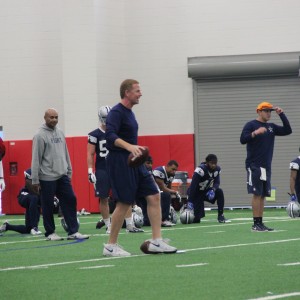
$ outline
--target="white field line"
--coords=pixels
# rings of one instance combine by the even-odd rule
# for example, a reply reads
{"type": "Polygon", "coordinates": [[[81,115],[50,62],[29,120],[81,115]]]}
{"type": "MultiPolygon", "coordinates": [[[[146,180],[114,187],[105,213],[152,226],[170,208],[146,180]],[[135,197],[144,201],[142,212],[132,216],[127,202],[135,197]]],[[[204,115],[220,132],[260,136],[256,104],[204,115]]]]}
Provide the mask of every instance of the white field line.
{"type": "Polygon", "coordinates": [[[94,266],[88,267],[84,267],[78,268],[82,270],[87,269],[93,269],[104,268],[111,267],[115,267],[115,265],[102,265],[98,266],[94,266]]]}
{"type": "Polygon", "coordinates": [[[279,295],[269,296],[257,298],[249,299],[250,300],[267,300],[280,299],[290,297],[299,296],[300,294],[300,292],[294,292],[292,293],[281,294],[279,295]]]}
{"type": "Polygon", "coordinates": [[[201,266],[208,265],[208,263],[198,263],[196,264],[181,265],[176,265],[176,267],[181,268],[192,267],[201,266]]]}
{"type": "Polygon", "coordinates": [[[279,266],[295,266],[300,265],[300,262],[296,262],[292,263],[288,263],[282,264],[276,264],[279,266]]]}
{"type": "MultiPolygon", "coordinates": [[[[40,265],[30,266],[19,266],[7,268],[0,268],[0,272],[5,271],[28,269],[44,267],[60,266],[65,265],[81,263],[92,262],[101,261],[105,261],[115,259],[122,259],[146,256],[148,256],[144,254],[141,254],[137,255],[133,255],[125,257],[101,257],[103,258],[85,260],[73,261],[54,263],[40,265]]],[[[300,241],[300,238],[294,238],[296,239],[277,240],[273,241],[259,242],[254,243],[236,244],[219,246],[188,249],[184,249],[185,252],[198,251],[229,248],[238,247],[250,246],[257,245],[262,245],[280,243],[292,242],[296,241],[300,241]]],[[[181,249],[179,252],[183,253],[182,252],[181,249]]]]}

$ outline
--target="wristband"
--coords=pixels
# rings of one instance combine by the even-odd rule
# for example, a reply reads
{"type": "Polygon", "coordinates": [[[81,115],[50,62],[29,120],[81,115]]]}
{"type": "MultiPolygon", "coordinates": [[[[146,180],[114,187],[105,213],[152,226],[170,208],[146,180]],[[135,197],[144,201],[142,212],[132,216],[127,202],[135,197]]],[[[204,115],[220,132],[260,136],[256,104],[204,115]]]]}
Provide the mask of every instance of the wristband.
{"type": "Polygon", "coordinates": [[[92,174],[93,172],[93,168],[88,168],[88,174],[92,174]]]}

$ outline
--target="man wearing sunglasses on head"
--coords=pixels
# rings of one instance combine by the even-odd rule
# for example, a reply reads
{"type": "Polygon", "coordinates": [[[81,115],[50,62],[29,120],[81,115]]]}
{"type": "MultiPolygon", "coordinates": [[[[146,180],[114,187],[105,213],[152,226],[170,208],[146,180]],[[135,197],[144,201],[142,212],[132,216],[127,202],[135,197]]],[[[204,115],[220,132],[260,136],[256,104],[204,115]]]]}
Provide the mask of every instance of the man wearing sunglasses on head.
{"type": "Polygon", "coordinates": [[[247,155],[245,163],[247,172],[247,182],[248,194],[253,194],[252,201],[253,218],[254,224],[252,227],[252,231],[260,232],[271,231],[275,230],[264,225],[263,221],[264,199],[271,195],[271,168],[274,146],[275,136],[283,136],[291,134],[292,130],[288,120],[282,109],[279,107],[274,107],[271,103],[263,102],[258,105],[256,110],[258,115],[256,119],[246,123],[242,131],[240,139],[241,144],[247,144],[247,155]],[[268,122],[271,118],[272,111],[275,111],[280,118],[284,126],[281,126],[268,122]]]}

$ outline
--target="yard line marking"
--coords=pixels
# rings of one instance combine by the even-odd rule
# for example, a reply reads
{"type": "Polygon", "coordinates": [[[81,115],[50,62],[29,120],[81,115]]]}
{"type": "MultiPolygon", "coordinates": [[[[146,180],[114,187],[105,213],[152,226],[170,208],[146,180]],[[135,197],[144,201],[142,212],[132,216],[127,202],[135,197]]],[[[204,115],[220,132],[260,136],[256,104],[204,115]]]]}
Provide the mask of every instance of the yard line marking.
{"type": "Polygon", "coordinates": [[[216,233],[223,233],[227,231],[214,231],[212,232],[204,232],[207,233],[213,234],[216,233]]]}
{"type": "Polygon", "coordinates": [[[181,268],[186,267],[190,267],[201,266],[208,265],[208,263],[196,263],[198,264],[194,264],[182,265],[176,265],[176,267],[181,268]]]}
{"type": "Polygon", "coordinates": [[[226,248],[239,247],[257,245],[261,245],[277,243],[281,243],[295,241],[300,241],[300,238],[294,238],[296,239],[280,240],[271,241],[259,242],[243,244],[236,244],[219,246],[207,247],[202,248],[186,249],[187,252],[194,251],[204,250],[219,249],[226,248]]]}
{"type": "Polygon", "coordinates": [[[264,297],[249,299],[247,300],[268,300],[279,299],[288,297],[299,296],[300,294],[300,292],[292,292],[294,293],[289,293],[277,295],[264,297]]]}
{"type": "Polygon", "coordinates": [[[300,262],[296,262],[292,263],[288,263],[282,264],[276,264],[279,266],[289,266],[300,265],[300,262]]]}
{"type": "Polygon", "coordinates": [[[78,268],[82,270],[87,269],[91,269],[102,268],[111,267],[115,267],[115,265],[102,265],[98,266],[94,266],[88,267],[84,267],[78,268]]]}
{"type": "MultiPolygon", "coordinates": [[[[0,272],[5,271],[21,270],[28,269],[35,267],[44,267],[59,266],[73,264],[91,262],[102,261],[107,260],[118,259],[122,259],[138,257],[145,257],[149,255],[143,254],[135,254],[137,255],[133,255],[125,257],[104,257],[96,259],[92,259],[75,261],[71,261],[55,263],[46,264],[33,266],[20,266],[4,268],[0,268],[0,272]]],[[[219,246],[209,247],[200,248],[188,249],[178,250],[179,253],[183,251],[187,252],[194,251],[210,250],[215,249],[229,248],[247,246],[260,245],[278,243],[291,242],[296,241],[300,241],[300,238],[294,238],[296,239],[279,240],[263,242],[250,243],[246,244],[236,244],[219,246]]]]}

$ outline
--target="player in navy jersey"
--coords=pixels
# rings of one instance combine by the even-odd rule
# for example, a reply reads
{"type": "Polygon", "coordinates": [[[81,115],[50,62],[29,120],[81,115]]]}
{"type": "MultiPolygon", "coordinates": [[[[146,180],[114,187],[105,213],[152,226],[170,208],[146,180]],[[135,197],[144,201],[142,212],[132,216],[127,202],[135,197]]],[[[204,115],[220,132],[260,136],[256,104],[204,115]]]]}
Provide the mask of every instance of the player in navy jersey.
{"type": "Polygon", "coordinates": [[[133,106],[139,103],[139,100],[142,95],[139,82],[132,79],[127,79],[121,83],[120,90],[121,101],[111,109],[107,117],[106,130],[107,147],[109,151],[107,158],[107,167],[114,199],[117,201],[115,210],[112,215],[111,231],[108,243],[104,245],[103,256],[127,256],[132,255],[117,244],[118,236],[126,214],[128,210],[139,197],[146,197],[148,214],[152,228],[152,239],[150,239],[148,249],[149,253],[175,253],[177,249],[169,245],[162,239],[161,232],[161,215],[159,191],[151,174],[150,175],[144,165],[134,168],[128,166],[128,157],[131,152],[136,157],[142,155],[142,146],[137,145],[138,129],[138,124],[132,110],[133,106]]]}
{"type": "MultiPolygon", "coordinates": [[[[300,197],[300,156],[298,156],[298,157],[291,161],[290,164],[290,200],[293,201],[299,201],[300,197]]],[[[300,147],[299,150],[300,152],[300,147]]]]}
{"type": "Polygon", "coordinates": [[[194,223],[200,223],[201,218],[205,217],[204,202],[205,201],[213,204],[217,201],[218,211],[218,219],[217,217],[219,223],[227,223],[232,222],[225,218],[223,213],[224,207],[224,195],[223,191],[220,187],[220,179],[221,167],[217,164],[218,162],[217,156],[214,154],[209,154],[206,158],[195,170],[192,179],[191,184],[188,190],[188,202],[193,204],[194,212],[194,223]]]}
{"type": "Polygon", "coordinates": [[[249,194],[253,194],[252,199],[253,221],[252,231],[264,232],[265,231],[272,231],[275,230],[264,225],[263,220],[264,201],[265,197],[271,195],[271,168],[274,146],[275,136],[283,136],[291,134],[292,130],[288,120],[282,109],[279,107],[273,107],[273,105],[267,102],[263,102],[258,105],[256,110],[258,115],[256,119],[245,124],[240,137],[241,144],[247,144],[247,155],[245,163],[247,174],[247,186],[249,194]],[[268,122],[271,118],[271,111],[275,111],[280,118],[284,126],[281,126],[268,122]]]}
{"type": "MultiPolygon", "coordinates": [[[[6,149],[2,139],[0,137],[0,193],[5,190],[5,184],[4,177],[3,166],[2,159],[5,155],[6,149]]],[[[2,213],[0,210],[0,214],[2,213]]]]}
{"type": "Polygon", "coordinates": [[[110,234],[110,221],[109,206],[108,202],[110,189],[110,184],[106,168],[106,157],[108,153],[106,146],[105,132],[106,126],[106,118],[111,108],[110,106],[101,106],[98,112],[98,115],[100,124],[99,127],[88,134],[87,156],[88,174],[89,181],[94,184],[95,191],[95,195],[99,200],[99,207],[103,220],[97,223],[96,228],[102,228],[102,222],[104,222],[106,229],[106,233],[110,234]],[[95,173],[93,172],[94,160],[96,154],[95,169],[95,173]]]}
{"type": "Polygon", "coordinates": [[[166,166],[160,166],[154,169],[152,173],[157,184],[161,192],[161,199],[162,221],[162,227],[170,227],[176,225],[171,222],[169,218],[170,216],[169,211],[170,213],[171,199],[171,194],[175,195],[180,198],[179,192],[171,188],[172,181],[174,180],[175,174],[178,169],[178,163],[174,160],[170,160],[166,166]]]}

